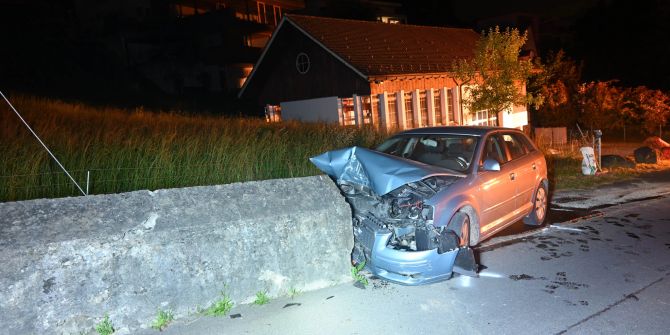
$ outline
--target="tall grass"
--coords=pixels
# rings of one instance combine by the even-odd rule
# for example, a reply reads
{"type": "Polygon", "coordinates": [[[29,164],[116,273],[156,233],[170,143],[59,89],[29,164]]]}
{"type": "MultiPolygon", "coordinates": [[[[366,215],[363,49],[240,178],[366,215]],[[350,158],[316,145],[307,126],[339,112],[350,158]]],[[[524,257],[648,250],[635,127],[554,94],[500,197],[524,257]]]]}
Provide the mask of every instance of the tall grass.
{"type": "MultiPolygon", "coordinates": [[[[26,120],[81,185],[86,185],[86,174],[90,171],[89,194],[111,193],[136,190],[219,184],[246,181],[314,175],[320,173],[307,159],[312,156],[333,149],[355,145],[370,147],[379,143],[389,134],[370,128],[354,128],[325,124],[310,124],[291,122],[270,124],[258,119],[254,119],[193,115],[171,112],[152,112],[141,109],[129,110],[109,107],[103,108],[27,96],[14,95],[10,99],[26,120]]],[[[4,104],[0,110],[0,201],[78,195],[77,190],[8,107],[4,104]]]]}

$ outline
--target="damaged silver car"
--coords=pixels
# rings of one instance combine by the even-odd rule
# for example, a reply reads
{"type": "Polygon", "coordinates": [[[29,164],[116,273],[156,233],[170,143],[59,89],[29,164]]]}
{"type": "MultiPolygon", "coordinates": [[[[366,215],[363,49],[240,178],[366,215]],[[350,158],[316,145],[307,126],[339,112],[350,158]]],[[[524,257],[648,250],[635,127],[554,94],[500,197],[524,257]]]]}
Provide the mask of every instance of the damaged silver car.
{"type": "Polygon", "coordinates": [[[331,151],[309,159],[320,169],[334,179],[352,208],[355,246],[351,256],[354,263],[363,263],[375,275],[393,282],[410,285],[430,283],[450,278],[453,272],[476,276],[477,265],[471,248],[518,220],[530,225],[542,225],[547,212],[548,186],[546,163],[544,156],[526,135],[518,130],[488,127],[436,127],[415,129],[397,134],[373,150],[357,147],[331,151]]]}

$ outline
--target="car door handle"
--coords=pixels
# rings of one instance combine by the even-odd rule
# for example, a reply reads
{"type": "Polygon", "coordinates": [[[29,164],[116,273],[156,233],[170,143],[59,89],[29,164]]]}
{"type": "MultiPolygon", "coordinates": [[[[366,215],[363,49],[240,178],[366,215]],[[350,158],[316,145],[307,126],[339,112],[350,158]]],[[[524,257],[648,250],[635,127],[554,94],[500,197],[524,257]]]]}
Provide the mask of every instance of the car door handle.
{"type": "Polygon", "coordinates": [[[515,180],[515,173],[510,173],[510,178],[511,180],[515,180]]]}
{"type": "Polygon", "coordinates": [[[532,165],[532,169],[535,170],[536,170],[536,167],[537,169],[536,163],[533,163],[532,165]]]}

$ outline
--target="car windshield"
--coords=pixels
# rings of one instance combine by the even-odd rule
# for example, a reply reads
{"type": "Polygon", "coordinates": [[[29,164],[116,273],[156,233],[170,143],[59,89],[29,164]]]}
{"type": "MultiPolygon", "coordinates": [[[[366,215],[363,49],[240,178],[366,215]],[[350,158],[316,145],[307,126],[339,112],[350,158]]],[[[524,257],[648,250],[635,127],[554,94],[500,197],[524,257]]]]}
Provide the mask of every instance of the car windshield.
{"type": "Polygon", "coordinates": [[[478,140],[477,136],[443,134],[441,135],[407,135],[394,137],[387,140],[379,146],[375,150],[385,153],[413,160],[427,164],[438,166],[460,172],[465,172],[470,167],[478,140]]]}

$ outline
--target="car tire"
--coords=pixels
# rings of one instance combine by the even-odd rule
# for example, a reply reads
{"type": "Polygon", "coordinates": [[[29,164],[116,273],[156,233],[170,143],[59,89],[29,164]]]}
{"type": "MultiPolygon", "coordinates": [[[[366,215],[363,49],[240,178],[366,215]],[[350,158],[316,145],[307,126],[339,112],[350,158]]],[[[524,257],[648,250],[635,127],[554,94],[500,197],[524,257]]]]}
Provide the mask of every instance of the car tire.
{"type": "Polygon", "coordinates": [[[469,246],[474,246],[478,244],[480,237],[480,230],[478,218],[474,209],[470,206],[466,206],[458,210],[468,216],[470,229],[469,234],[469,246]]]}
{"type": "Polygon", "coordinates": [[[541,182],[536,190],[534,194],[533,200],[533,204],[531,212],[523,220],[524,224],[532,226],[539,226],[543,224],[546,218],[548,211],[548,194],[547,187],[545,182],[541,182]]]}

